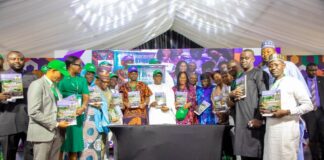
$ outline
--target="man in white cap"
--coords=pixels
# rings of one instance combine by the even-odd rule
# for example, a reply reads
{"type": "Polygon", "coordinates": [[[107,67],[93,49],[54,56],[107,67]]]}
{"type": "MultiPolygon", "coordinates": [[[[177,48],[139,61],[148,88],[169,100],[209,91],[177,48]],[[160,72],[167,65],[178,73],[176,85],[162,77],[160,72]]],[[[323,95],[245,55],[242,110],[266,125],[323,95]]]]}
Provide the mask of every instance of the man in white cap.
{"type": "MultiPolygon", "coordinates": [[[[270,73],[268,65],[269,61],[269,58],[271,55],[276,53],[275,46],[274,42],[270,40],[266,40],[262,42],[261,47],[261,54],[263,62],[262,63],[260,67],[266,72],[269,74],[269,83],[270,87],[274,82],[274,78],[275,79],[270,73]]],[[[302,84],[307,91],[309,97],[311,97],[311,95],[308,89],[308,87],[303,76],[297,66],[293,63],[289,61],[284,61],[285,65],[284,74],[287,76],[294,77],[301,81],[302,83],[302,84]]]]}
{"type": "Polygon", "coordinates": [[[296,160],[299,146],[300,139],[299,122],[299,116],[313,110],[313,106],[305,88],[301,87],[302,83],[295,77],[287,76],[284,72],[286,66],[285,62],[280,55],[276,54],[272,54],[269,59],[268,64],[270,73],[275,79],[275,83],[271,86],[270,90],[274,90],[279,89],[281,98],[281,108],[273,112],[273,117],[267,117],[266,124],[266,130],[264,142],[264,154],[263,159],[266,160],[274,160],[272,159],[281,160],[296,160]]]}

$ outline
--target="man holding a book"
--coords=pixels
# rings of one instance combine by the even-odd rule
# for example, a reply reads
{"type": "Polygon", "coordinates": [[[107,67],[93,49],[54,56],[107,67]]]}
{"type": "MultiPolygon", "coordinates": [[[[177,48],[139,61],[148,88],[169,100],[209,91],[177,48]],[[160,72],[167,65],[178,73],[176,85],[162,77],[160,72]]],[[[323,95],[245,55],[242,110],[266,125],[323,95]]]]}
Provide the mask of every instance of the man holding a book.
{"type": "Polygon", "coordinates": [[[62,96],[56,85],[61,79],[63,75],[66,76],[70,74],[66,71],[66,66],[64,62],[58,60],[54,60],[48,63],[48,68],[49,68],[45,75],[41,78],[31,83],[30,87],[33,88],[28,91],[28,114],[30,119],[28,129],[27,140],[33,143],[34,159],[59,159],[59,153],[64,137],[59,129],[65,128],[70,124],[66,121],[57,122],[57,101],[62,99],[62,96]]]}
{"type": "Polygon", "coordinates": [[[109,77],[110,75],[110,81],[109,88],[112,93],[119,93],[118,77],[116,74],[112,73],[110,73],[109,77]]]}
{"type": "Polygon", "coordinates": [[[124,111],[123,122],[124,124],[131,125],[143,125],[148,124],[147,113],[147,106],[149,102],[149,98],[152,94],[152,92],[146,84],[137,80],[138,76],[138,72],[137,67],[133,66],[128,68],[128,73],[129,81],[120,86],[120,87],[119,91],[122,93],[123,97],[123,103],[125,107],[124,111]]]}
{"type": "Polygon", "coordinates": [[[118,119],[115,123],[114,121],[113,124],[123,124],[123,116],[122,111],[124,108],[122,100],[122,95],[123,94],[119,93],[118,78],[118,76],[116,74],[112,73],[109,74],[110,82],[108,88],[110,91],[112,95],[112,104],[114,107],[119,113],[119,121],[118,119]]]}
{"type": "Polygon", "coordinates": [[[4,152],[5,159],[11,160],[16,158],[16,154],[20,139],[24,144],[24,158],[28,160],[28,159],[32,159],[32,144],[26,141],[28,123],[27,104],[27,93],[29,86],[31,82],[37,79],[37,77],[31,73],[24,71],[25,61],[25,57],[21,52],[17,51],[10,51],[7,55],[7,62],[10,68],[7,70],[0,73],[0,76],[4,78],[1,81],[1,86],[2,92],[8,93],[10,94],[10,98],[0,104],[0,137],[4,152]]]}
{"type": "Polygon", "coordinates": [[[262,152],[263,148],[262,145],[264,130],[261,126],[262,126],[262,116],[261,116],[258,108],[259,106],[259,100],[262,91],[266,90],[266,86],[263,77],[263,71],[259,69],[254,67],[254,63],[255,59],[253,50],[247,49],[242,52],[240,58],[240,62],[244,72],[240,77],[236,79],[235,88],[232,92],[231,98],[235,103],[235,133],[234,150],[234,154],[241,156],[242,160],[253,159],[262,159],[262,152]]]}
{"type": "Polygon", "coordinates": [[[175,111],[176,113],[174,102],[175,104],[175,99],[173,90],[167,85],[166,84],[162,84],[162,78],[163,74],[160,70],[156,70],[153,72],[153,76],[154,84],[149,85],[149,87],[153,93],[150,97],[149,122],[149,124],[176,124],[175,117],[175,111]]]}
{"type": "Polygon", "coordinates": [[[264,160],[281,159],[286,159],[288,160],[297,159],[297,155],[299,147],[300,137],[300,132],[299,119],[300,115],[304,114],[314,109],[311,101],[305,88],[298,86],[302,86],[302,82],[300,82],[297,78],[285,75],[284,72],[286,66],[285,62],[280,55],[276,54],[272,54],[269,59],[269,70],[272,75],[275,79],[274,83],[269,90],[280,90],[281,101],[279,109],[272,112],[273,116],[271,117],[267,117],[266,124],[266,130],[264,142],[264,153],[263,158],[264,160]]]}

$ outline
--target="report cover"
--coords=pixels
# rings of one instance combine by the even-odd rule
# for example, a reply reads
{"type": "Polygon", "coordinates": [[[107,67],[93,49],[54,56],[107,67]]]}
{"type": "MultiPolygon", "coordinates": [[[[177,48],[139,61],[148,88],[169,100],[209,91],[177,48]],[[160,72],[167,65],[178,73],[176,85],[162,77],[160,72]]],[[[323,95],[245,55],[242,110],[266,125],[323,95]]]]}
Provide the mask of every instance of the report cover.
{"type": "Polygon", "coordinates": [[[0,76],[1,82],[2,92],[8,93],[12,96],[11,97],[10,99],[7,99],[7,101],[12,101],[16,99],[22,99],[24,98],[23,94],[23,90],[22,75],[20,74],[0,74],[1,78],[0,76]]]}
{"type": "Polygon", "coordinates": [[[78,101],[72,100],[71,101],[68,97],[67,99],[64,99],[57,102],[57,120],[58,122],[62,121],[66,121],[70,124],[68,125],[75,125],[77,124],[76,117],[76,112],[78,104],[78,101]]]}
{"type": "Polygon", "coordinates": [[[198,115],[201,115],[211,104],[204,100],[198,107],[197,110],[193,111],[198,115]]]}
{"type": "Polygon", "coordinates": [[[263,116],[273,116],[273,112],[281,109],[281,91],[278,89],[274,90],[264,91],[262,91],[262,94],[260,102],[260,109],[262,113],[263,116]]]}
{"type": "Polygon", "coordinates": [[[176,102],[180,103],[179,104],[179,106],[184,106],[186,104],[187,100],[187,94],[189,93],[185,92],[182,92],[176,91],[175,95],[176,93],[176,102]]]}
{"type": "Polygon", "coordinates": [[[245,98],[246,96],[247,91],[247,87],[245,86],[247,86],[246,81],[247,83],[247,79],[246,75],[242,76],[240,78],[236,79],[236,86],[237,88],[241,88],[243,93],[243,95],[239,98],[245,98]]]}
{"type": "Polygon", "coordinates": [[[167,106],[166,105],[166,97],[164,92],[156,92],[155,95],[155,101],[156,101],[158,106],[157,107],[167,106]]]}
{"type": "Polygon", "coordinates": [[[131,91],[133,92],[128,92],[128,97],[131,108],[138,108],[140,104],[140,92],[138,91],[131,91]]]}

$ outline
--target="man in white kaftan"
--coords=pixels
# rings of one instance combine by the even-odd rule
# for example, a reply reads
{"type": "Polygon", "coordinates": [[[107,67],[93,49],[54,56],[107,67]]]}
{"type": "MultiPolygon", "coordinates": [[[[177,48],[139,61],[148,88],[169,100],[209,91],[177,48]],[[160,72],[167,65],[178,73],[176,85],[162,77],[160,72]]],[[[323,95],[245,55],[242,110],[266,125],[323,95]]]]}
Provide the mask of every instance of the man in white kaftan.
{"type": "Polygon", "coordinates": [[[176,124],[175,115],[176,111],[175,106],[175,99],[173,90],[168,86],[170,85],[163,84],[161,83],[162,79],[162,72],[159,70],[155,70],[153,73],[154,84],[152,84],[148,86],[151,90],[154,93],[150,96],[149,123],[150,124],[176,124]],[[163,99],[165,100],[160,100],[163,99]]]}
{"type": "Polygon", "coordinates": [[[264,153],[263,160],[297,160],[297,156],[299,145],[300,140],[299,121],[299,116],[308,112],[312,110],[313,106],[305,88],[303,87],[301,82],[296,78],[284,75],[284,71],[285,65],[284,61],[278,54],[274,54],[270,56],[269,63],[269,68],[270,72],[275,79],[274,83],[269,90],[280,89],[281,93],[281,109],[274,112],[272,117],[267,117],[266,124],[266,130],[264,142],[264,153]]]}

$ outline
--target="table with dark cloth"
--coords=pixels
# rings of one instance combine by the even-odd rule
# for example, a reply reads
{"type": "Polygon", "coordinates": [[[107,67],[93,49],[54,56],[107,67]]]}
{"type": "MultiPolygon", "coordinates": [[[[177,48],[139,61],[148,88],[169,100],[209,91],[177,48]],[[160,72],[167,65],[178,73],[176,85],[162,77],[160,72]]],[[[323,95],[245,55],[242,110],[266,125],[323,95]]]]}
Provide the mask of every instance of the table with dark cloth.
{"type": "MultiPolygon", "coordinates": [[[[223,142],[223,133],[227,127],[220,125],[191,125],[186,126],[174,125],[156,125],[134,126],[119,125],[121,126],[111,126],[110,128],[116,137],[118,150],[118,160],[163,160],[167,159],[174,160],[217,160],[221,159],[221,155],[223,142]]],[[[229,140],[228,143],[232,143],[229,140]]]]}

